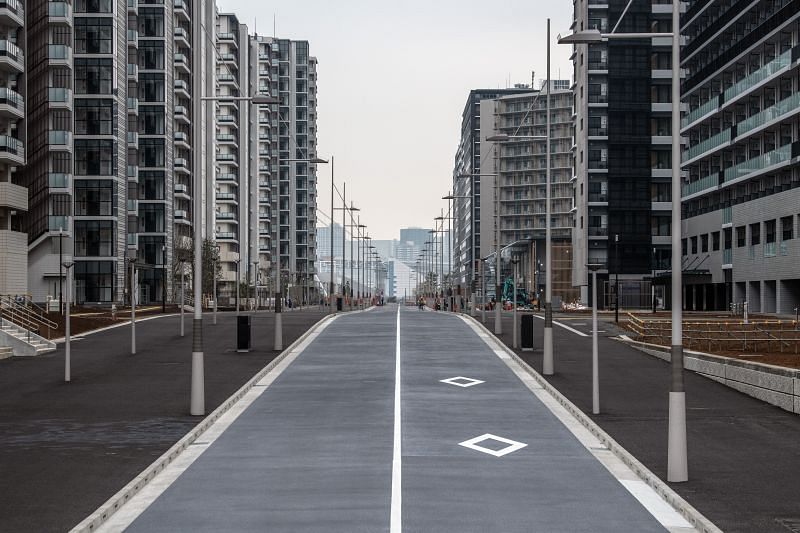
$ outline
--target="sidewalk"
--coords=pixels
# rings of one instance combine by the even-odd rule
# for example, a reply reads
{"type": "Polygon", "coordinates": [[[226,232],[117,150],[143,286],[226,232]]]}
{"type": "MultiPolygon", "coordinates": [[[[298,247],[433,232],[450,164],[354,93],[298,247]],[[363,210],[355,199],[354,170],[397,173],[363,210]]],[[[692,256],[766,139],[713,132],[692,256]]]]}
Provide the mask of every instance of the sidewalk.
{"type": "MultiPolygon", "coordinates": [[[[186,337],[179,337],[179,316],[159,318],[137,323],[137,355],[130,355],[130,327],[122,326],[72,341],[72,383],[63,382],[64,356],[62,343],[53,354],[27,359],[0,360],[0,432],[3,436],[0,451],[0,472],[4,473],[0,491],[0,531],[66,531],[90,514],[198,423],[201,418],[188,416],[192,328],[192,314],[186,313],[186,337]]],[[[204,316],[206,414],[214,409],[277,355],[273,350],[273,314],[260,311],[253,319],[253,351],[241,354],[235,352],[235,313],[218,313],[218,325],[213,326],[211,313],[204,316]]],[[[290,344],[327,313],[313,309],[283,313],[284,346],[290,344]]]]}
{"type": "MultiPolygon", "coordinates": [[[[797,500],[800,489],[800,462],[798,452],[800,440],[800,417],[752,398],[688,371],[685,375],[689,464],[689,482],[669,485],[722,530],[729,532],[763,532],[786,533],[791,530],[787,524],[800,524],[800,505],[797,500]]],[[[613,317],[600,321],[599,366],[601,415],[591,416],[591,317],[555,316],[556,320],[588,336],[582,336],[558,326],[554,327],[555,375],[546,379],[661,479],[666,480],[668,391],[670,377],[668,364],[610,338],[615,332],[613,317]]],[[[542,369],[542,345],[543,321],[535,317],[535,352],[516,352],[539,373],[542,369]]],[[[511,346],[511,313],[504,313],[502,341],[511,346]]],[[[487,325],[492,331],[494,317],[487,312],[487,325]]]]}

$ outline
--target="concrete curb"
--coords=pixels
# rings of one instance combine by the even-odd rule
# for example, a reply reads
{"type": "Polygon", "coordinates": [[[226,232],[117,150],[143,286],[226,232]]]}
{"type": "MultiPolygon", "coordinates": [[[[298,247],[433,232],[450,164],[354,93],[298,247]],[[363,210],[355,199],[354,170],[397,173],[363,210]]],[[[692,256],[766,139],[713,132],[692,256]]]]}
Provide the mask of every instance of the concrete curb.
{"type": "Polygon", "coordinates": [[[150,482],[171,463],[190,445],[195,441],[215,422],[234,405],[256,384],[308,337],[323,324],[335,319],[338,315],[326,315],[313,325],[279,355],[211,413],[207,416],[166,452],[96,510],[72,529],[70,533],[86,533],[95,531],[127,502],[150,482]]]}
{"type": "MultiPolygon", "coordinates": [[[[684,363],[685,369],[722,384],[730,388],[794,414],[800,414],[800,370],[795,369],[690,350],[684,350],[684,363]]],[[[626,337],[618,340],[641,352],[668,362],[671,356],[666,347],[635,340],[626,337]]]]}
{"type": "Polygon", "coordinates": [[[473,317],[462,313],[461,316],[473,322],[481,330],[488,335],[546,391],[619,459],[627,466],[645,483],[649,486],[665,501],[701,533],[722,533],[722,531],[626,450],[568,399],[510,349],[487,328],[473,317]]]}

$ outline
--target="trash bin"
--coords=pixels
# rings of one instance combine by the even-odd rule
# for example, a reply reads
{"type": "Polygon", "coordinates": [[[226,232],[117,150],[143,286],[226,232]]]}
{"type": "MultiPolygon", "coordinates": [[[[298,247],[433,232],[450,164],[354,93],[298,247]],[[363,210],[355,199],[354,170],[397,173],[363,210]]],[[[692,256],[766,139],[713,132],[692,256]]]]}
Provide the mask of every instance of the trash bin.
{"type": "Polygon", "coordinates": [[[251,347],[251,316],[247,315],[239,315],[237,322],[237,352],[248,352],[251,347]]]}
{"type": "Polygon", "coordinates": [[[342,311],[343,309],[343,298],[341,297],[337,297],[336,302],[336,310],[338,311],[342,311]]]}
{"type": "Polygon", "coordinates": [[[522,351],[533,351],[534,333],[534,316],[531,314],[521,314],[520,340],[520,344],[522,351]]]}

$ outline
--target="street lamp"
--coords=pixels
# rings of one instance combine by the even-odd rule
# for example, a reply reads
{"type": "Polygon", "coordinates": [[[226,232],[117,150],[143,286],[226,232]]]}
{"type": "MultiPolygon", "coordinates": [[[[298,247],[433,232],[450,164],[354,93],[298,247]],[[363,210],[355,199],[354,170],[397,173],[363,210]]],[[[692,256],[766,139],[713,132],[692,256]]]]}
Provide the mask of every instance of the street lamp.
{"type": "Polygon", "coordinates": [[[181,304],[180,311],[180,337],[184,337],[185,335],[184,321],[185,307],[185,260],[181,258],[180,262],[181,270],[181,283],[180,300],[181,304]]]}
{"type": "Polygon", "coordinates": [[[597,300],[597,271],[604,266],[601,264],[588,264],[587,267],[592,273],[592,384],[593,414],[600,414],[599,401],[599,372],[598,339],[597,300]]]}
{"type": "Polygon", "coordinates": [[[675,0],[672,4],[672,33],[601,33],[597,30],[581,31],[558,39],[559,43],[568,44],[586,44],[615,39],[629,39],[663,37],[669,37],[672,43],[671,96],[672,158],[671,267],[672,328],[671,365],[671,381],[669,401],[668,459],[667,482],[683,482],[688,480],[688,465],[686,435],[686,418],[685,393],[683,373],[682,310],[681,234],[680,113],[680,12],[681,2],[675,0]]]}
{"type": "Polygon", "coordinates": [[[258,279],[258,269],[259,261],[253,261],[253,271],[254,293],[254,314],[257,314],[258,308],[258,284],[257,286],[258,279]]]}
{"type": "Polygon", "coordinates": [[[64,263],[63,258],[63,228],[59,227],[59,290],[59,312],[62,313],[64,312],[63,299],[63,275],[61,269],[64,263]]]}
{"type": "Polygon", "coordinates": [[[63,266],[66,270],[67,280],[67,292],[65,326],[65,382],[71,382],[71,348],[70,344],[71,338],[70,299],[71,301],[71,269],[75,264],[71,261],[61,262],[59,266],[63,266]]]}
{"type": "Polygon", "coordinates": [[[234,259],[236,266],[236,278],[235,282],[236,286],[236,315],[239,316],[240,312],[240,273],[239,267],[241,260],[240,256],[237,253],[234,259]]]}
{"type": "Polygon", "coordinates": [[[220,249],[220,245],[216,243],[215,248],[215,254],[213,264],[213,298],[214,302],[213,315],[213,324],[217,326],[217,268],[219,257],[220,249]]]}
{"type": "MultiPolygon", "coordinates": [[[[448,201],[448,256],[449,278],[450,281],[449,285],[452,293],[453,264],[452,253],[452,223],[454,219],[452,211],[453,211],[453,200],[459,199],[470,198],[469,196],[463,195],[459,196],[449,193],[441,198],[448,201]]],[[[455,294],[451,298],[451,309],[454,310],[455,294]]],[[[473,317],[474,315],[474,302],[473,304],[473,317]]]]}
{"type": "Polygon", "coordinates": [[[167,295],[166,286],[166,245],[162,243],[162,313],[166,313],[166,293],[167,295]]]}

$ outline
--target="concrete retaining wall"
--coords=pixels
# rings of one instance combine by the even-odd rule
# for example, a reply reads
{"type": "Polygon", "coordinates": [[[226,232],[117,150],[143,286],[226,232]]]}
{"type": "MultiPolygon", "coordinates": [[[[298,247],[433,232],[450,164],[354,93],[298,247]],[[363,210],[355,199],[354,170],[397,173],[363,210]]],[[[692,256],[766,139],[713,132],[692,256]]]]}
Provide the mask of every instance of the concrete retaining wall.
{"type": "MultiPolygon", "coordinates": [[[[800,415],[800,370],[792,369],[692,351],[685,351],[684,360],[685,368],[753,397],[794,413],[800,415]]],[[[665,347],[636,341],[624,341],[643,352],[666,361],[670,361],[670,355],[665,347]]]]}

